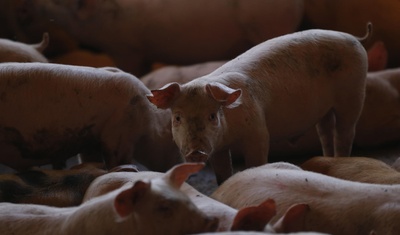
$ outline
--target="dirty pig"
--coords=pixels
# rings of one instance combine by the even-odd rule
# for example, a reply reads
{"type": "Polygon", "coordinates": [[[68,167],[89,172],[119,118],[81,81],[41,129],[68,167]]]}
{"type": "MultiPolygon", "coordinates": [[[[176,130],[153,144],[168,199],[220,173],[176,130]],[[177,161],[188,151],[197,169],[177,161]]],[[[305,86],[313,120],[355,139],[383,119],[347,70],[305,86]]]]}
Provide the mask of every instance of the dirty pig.
{"type": "Polygon", "coordinates": [[[267,162],[270,142],[288,139],[295,139],[311,128],[317,128],[324,155],[329,156],[350,156],[357,121],[361,112],[365,95],[365,81],[367,70],[367,54],[361,42],[370,37],[372,25],[368,24],[367,33],[362,39],[346,33],[328,30],[308,30],[289,34],[266,41],[252,48],[209,74],[182,85],[175,83],[170,83],[159,89],[153,90],[148,99],[160,109],[171,109],[172,129],[174,139],[186,161],[192,162],[209,160],[219,183],[228,178],[232,173],[230,149],[244,156],[246,167],[258,166],[267,162]]]}

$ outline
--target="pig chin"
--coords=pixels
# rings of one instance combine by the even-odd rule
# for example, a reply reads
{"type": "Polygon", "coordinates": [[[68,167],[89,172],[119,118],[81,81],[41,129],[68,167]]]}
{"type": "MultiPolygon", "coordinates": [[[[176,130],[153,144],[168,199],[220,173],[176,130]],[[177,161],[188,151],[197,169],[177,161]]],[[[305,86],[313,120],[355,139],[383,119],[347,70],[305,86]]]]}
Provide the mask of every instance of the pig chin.
{"type": "Polygon", "coordinates": [[[208,156],[209,156],[205,151],[199,150],[190,150],[188,154],[184,155],[185,161],[188,162],[206,162],[208,160],[208,156]]]}

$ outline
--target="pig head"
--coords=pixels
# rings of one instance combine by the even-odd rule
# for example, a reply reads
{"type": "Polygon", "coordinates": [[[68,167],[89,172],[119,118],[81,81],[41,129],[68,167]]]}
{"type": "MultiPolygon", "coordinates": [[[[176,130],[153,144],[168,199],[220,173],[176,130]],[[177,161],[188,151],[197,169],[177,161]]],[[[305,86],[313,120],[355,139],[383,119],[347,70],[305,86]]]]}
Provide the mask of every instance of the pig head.
{"type": "Polygon", "coordinates": [[[232,89],[218,82],[211,82],[197,87],[190,87],[182,86],[177,83],[171,83],[158,90],[153,90],[151,95],[147,96],[149,100],[159,108],[164,109],[170,108],[172,112],[172,131],[174,140],[178,146],[184,159],[189,162],[206,162],[210,156],[214,153],[214,149],[222,142],[223,135],[226,124],[224,118],[224,109],[229,109],[240,105],[241,89],[232,89]]]}

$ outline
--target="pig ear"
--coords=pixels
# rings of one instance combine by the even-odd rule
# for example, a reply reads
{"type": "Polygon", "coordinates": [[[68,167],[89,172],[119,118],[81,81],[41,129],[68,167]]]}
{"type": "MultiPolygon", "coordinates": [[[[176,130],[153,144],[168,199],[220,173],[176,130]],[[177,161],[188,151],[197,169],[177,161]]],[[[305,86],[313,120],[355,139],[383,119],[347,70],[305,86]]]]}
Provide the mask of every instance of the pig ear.
{"type": "Polygon", "coordinates": [[[400,157],[398,157],[391,166],[393,166],[391,167],[395,169],[395,170],[400,172],[400,157]]]}
{"type": "Polygon", "coordinates": [[[49,35],[46,31],[44,34],[43,32],[42,41],[40,43],[33,45],[33,48],[37,50],[38,52],[42,53],[47,47],[49,43],[49,35]]]}
{"type": "Polygon", "coordinates": [[[219,102],[224,106],[228,108],[232,108],[236,107],[241,104],[239,99],[241,95],[241,90],[239,89],[232,89],[220,83],[214,82],[206,85],[206,90],[207,94],[211,96],[214,99],[219,102]]]}
{"type": "Polygon", "coordinates": [[[120,192],[116,197],[114,201],[114,207],[118,215],[122,218],[129,216],[132,212],[136,203],[137,203],[150,188],[151,184],[141,181],[136,181],[133,186],[127,189],[120,192]]]}
{"type": "Polygon", "coordinates": [[[164,177],[176,188],[180,188],[182,184],[186,181],[189,176],[190,175],[199,171],[205,166],[205,164],[201,162],[197,163],[183,163],[175,166],[167,172],[166,173],[164,177]]]}
{"type": "Polygon", "coordinates": [[[152,95],[147,95],[148,100],[159,108],[163,109],[167,109],[171,107],[173,103],[179,95],[180,93],[180,85],[177,83],[170,83],[159,89],[156,89],[151,91],[152,95]]]}
{"type": "Polygon", "coordinates": [[[308,205],[306,204],[295,204],[290,207],[285,213],[273,226],[273,228],[276,233],[288,233],[304,231],[304,223],[305,217],[307,213],[310,209],[308,205]]]}
{"type": "Polygon", "coordinates": [[[247,231],[263,231],[265,227],[268,223],[276,214],[276,207],[274,199],[268,199],[257,206],[247,207],[242,209],[238,211],[237,215],[235,216],[233,224],[231,228],[232,231],[240,231],[238,230],[247,231]]]}

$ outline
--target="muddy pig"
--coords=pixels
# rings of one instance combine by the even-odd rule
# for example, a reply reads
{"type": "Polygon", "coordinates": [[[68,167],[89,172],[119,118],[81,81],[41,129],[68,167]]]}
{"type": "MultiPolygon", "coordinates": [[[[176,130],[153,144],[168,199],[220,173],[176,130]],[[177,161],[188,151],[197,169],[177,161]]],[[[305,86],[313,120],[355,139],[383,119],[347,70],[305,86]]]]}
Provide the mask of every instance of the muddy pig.
{"type": "MultiPolygon", "coordinates": [[[[367,71],[367,53],[357,38],[349,34],[326,30],[308,30],[271,39],[256,46],[207,75],[196,79],[183,85],[176,83],[170,83],[159,89],[153,90],[149,100],[159,108],[172,110],[172,131],[174,139],[186,161],[210,161],[220,183],[232,174],[229,152],[231,148],[244,155],[246,167],[258,166],[267,162],[270,142],[297,137],[316,125],[325,156],[346,156],[350,155],[356,124],[362,109],[365,93],[365,79],[367,71]]],[[[369,24],[367,37],[372,28],[369,24]]]]}
{"type": "Polygon", "coordinates": [[[40,43],[31,45],[19,42],[8,40],[10,39],[0,39],[0,62],[49,62],[46,58],[42,53],[49,43],[49,35],[44,32],[42,40],[40,43]]]}
{"type": "Polygon", "coordinates": [[[180,189],[182,184],[190,174],[198,171],[199,167],[182,164],[171,169],[163,176],[149,181],[141,180],[134,183],[128,183],[120,188],[102,196],[93,199],[77,207],[59,208],[37,205],[4,203],[0,203],[0,234],[6,234],[78,234],[98,235],[103,234],[174,234],[179,235],[215,231],[218,225],[218,219],[207,216],[201,212],[180,189]]]}
{"type": "MultiPolygon", "coordinates": [[[[249,229],[254,230],[262,226],[262,230],[270,220],[276,214],[275,207],[275,203],[267,200],[254,207],[245,208],[239,211],[213,199],[201,193],[187,183],[183,183],[181,189],[193,202],[197,207],[207,215],[215,217],[219,219],[219,225],[217,231],[227,231],[233,228],[236,229],[249,229]],[[254,222],[250,224],[244,222],[250,220],[254,222]],[[242,220],[241,224],[237,221],[235,225],[235,220],[242,220]]],[[[84,196],[83,202],[87,201],[117,189],[129,182],[133,183],[139,180],[149,180],[164,176],[164,173],[149,171],[136,172],[138,173],[126,172],[114,172],[103,175],[95,179],[88,188],[84,196]]],[[[298,221],[302,220],[302,213],[299,213],[299,206],[293,205],[283,216],[280,222],[273,225],[272,224],[268,226],[269,231],[281,232],[293,230],[298,221]]],[[[204,164],[202,163],[190,163],[193,164],[204,164]]]]}
{"type": "Polygon", "coordinates": [[[217,1],[197,0],[193,1],[175,0],[153,2],[138,0],[114,0],[106,1],[92,0],[70,1],[46,0],[34,0],[32,8],[39,14],[54,19],[53,23],[63,28],[72,35],[81,43],[100,50],[110,55],[118,67],[137,76],[142,76],[152,62],[162,62],[170,64],[189,64],[213,60],[229,60],[251,47],[267,39],[296,31],[303,16],[303,1],[297,0],[237,0],[217,1]],[[280,22],[278,26],[275,22],[280,22]]]}
{"type": "MultiPolygon", "coordinates": [[[[291,205],[298,203],[306,203],[310,208],[304,219],[304,231],[312,231],[343,235],[370,234],[372,230],[377,234],[385,234],[390,235],[399,234],[400,230],[400,201],[399,197],[400,185],[384,185],[354,182],[335,178],[304,170],[294,165],[288,163],[278,162],[245,170],[234,175],[222,184],[211,196],[217,200],[238,209],[258,204],[267,197],[275,200],[278,218],[291,205]]],[[[271,222],[274,223],[274,217],[271,222]]]]}
{"type": "Polygon", "coordinates": [[[137,78],[116,68],[96,68],[66,65],[39,63],[5,63],[0,65],[0,137],[0,163],[19,170],[36,165],[43,165],[71,157],[79,153],[89,159],[98,161],[104,159],[107,169],[123,164],[130,164],[133,158],[150,169],[164,171],[179,162],[179,151],[173,142],[170,127],[169,112],[158,110],[146,99],[145,95],[151,93],[137,78]]]}

